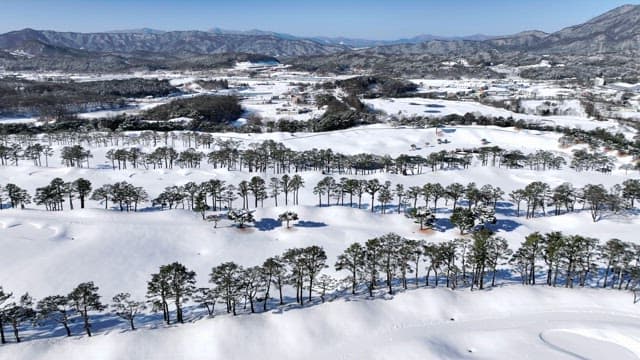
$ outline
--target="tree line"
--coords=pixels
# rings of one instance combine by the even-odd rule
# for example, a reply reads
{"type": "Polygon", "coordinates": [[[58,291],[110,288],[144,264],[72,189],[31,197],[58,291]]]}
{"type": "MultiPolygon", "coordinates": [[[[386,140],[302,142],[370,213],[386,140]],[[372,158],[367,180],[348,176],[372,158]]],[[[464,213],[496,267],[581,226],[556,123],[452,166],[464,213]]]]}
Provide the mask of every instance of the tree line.
{"type": "MultiPolygon", "coordinates": [[[[600,244],[598,239],[577,235],[568,235],[558,232],[529,234],[515,251],[509,248],[507,240],[482,227],[468,236],[438,243],[410,239],[391,233],[349,245],[337,258],[333,265],[336,271],[347,275],[341,280],[322,272],[328,267],[326,251],[320,246],[288,249],[281,254],[267,258],[260,265],[244,267],[234,262],[225,262],[213,267],[207,278],[212,287],[196,287],[196,273],[179,262],[163,265],[148,280],[145,300],[134,299],[129,293],[116,294],[109,305],[103,303],[97,287],[92,281],[79,284],[70,293],[51,295],[36,301],[27,293],[17,297],[0,287],[0,333],[2,344],[6,343],[5,327],[10,325],[16,342],[21,342],[20,329],[25,324],[63,326],[67,336],[72,336],[72,324],[80,323],[87,336],[92,336],[92,315],[108,309],[135,330],[137,317],[148,309],[163,314],[165,324],[184,323],[187,304],[195,304],[205,309],[208,316],[215,316],[217,304],[221,304],[225,313],[236,315],[240,312],[262,312],[294,301],[284,296],[285,289],[295,290],[295,303],[301,306],[314,300],[314,293],[320,302],[349,294],[373,297],[381,288],[391,295],[398,290],[412,288],[445,286],[452,289],[463,288],[481,290],[488,286],[496,286],[499,271],[515,272],[523,285],[544,284],[548,286],[581,287],[589,286],[637,291],[640,285],[640,246],[614,238],[600,244]]],[[[502,279],[511,278],[507,273],[502,279]]]]}
{"type": "MultiPolygon", "coordinates": [[[[364,196],[370,200],[370,211],[375,212],[377,202],[379,211],[384,214],[394,206],[397,213],[403,213],[416,219],[422,228],[426,226],[432,228],[436,225],[436,215],[442,200],[446,207],[451,202],[451,221],[462,233],[479,225],[495,222],[495,213],[499,202],[506,200],[515,207],[514,216],[521,217],[521,204],[525,205],[525,218],[548,214],[551,207],[553,215],[575,212],[580,204],[582,210],[588,210],[594,223],[607,211],[615,213],[635,208],[640,195],[640,179],[629,179],[608,189],[600,184],[590,184],[577,188],[567,181],[555,187],[541,181],[534,181],[523,188],[514,190],[507,194],[499,187],[488,184],[478,187],[473,181],[465,185],[455,182],[445,186],[438,183],[429,183],[406,187],[400,183],[393,186],[390,181],[381,182],[377,179],[366,180],[343,177],[336,179],[326,175],[311,190],[318,198],[318,206],[340,205],[361,208],[364,196]],[[464,201],[466,206],[458,206],[464,201]]],[[[238,209],[246,210],[264,206],[264,200],[273,199],[275,205],[299,205],[299,191],[306,186],[304,179],[298,174],[291,175],[286,174],[267,179],[257,176],[239,182],[237,186],[220,179],[213,179],[199,183],[189,182],[183,185],[166,187],[157,197],[151,199],[152,205],[171,209],[180,207],[200,212],[204,220],[206,211],[234,210],[236,201],[241,199],[242,205],[238,209]]],[[[137,211],[139,204],[149,201],[149,196],[144,188],[135,186],[125,181],[93,188],[91,182],[82,178],[67,182],[60,178],[54,178],[48,185],[38,188],[33,198],[27,191],[12,183],[0,188],[0,210],[6,197],[11,208],[22,208],[33,201],[51,211],[64,211],[64,203],[68,201],[69,209],[74,209],[73,200],[78,198],[83,209],[87,198],[102,202],[107,210],[110,202],[117,205],[121,211],[137,211]]]]}
{"type": "MultiPolygon", "coordinates": [[[[156,147],[149,153],[138,147],[108,149],[105,156],[113,169],[142,168],[148,169],[181,167],[186,168],[199,168],[204,160],[214,167],[253,172],[265,172],[270,169],[277,174],[312,170],[340,174],[367,174],[381,172],[408,175],[423,174],[428,168],[432,171],[469,168],[475,158],[481,166],[504,167],[510,169],[528,168],[535,171],[557,170],[568,164],[568,158],[555,152],[542,150],[527,154],[519,150],[508,150],[495,146],[488,146],[433,152],[426,156],[402,154],[394,158],[388,155],[366,154],[347,155],[328,149],[315,149],[303,151],[295,151],[278,142],[267,140],[260,143],[252,143],[245,149],[241,149],[241,142],[233,139],[214,138],[206,134],[188,133],[179,138],[187,149],[180,151],[169,145],[156,147]],[[211,149],[208,153],[197,148],[211,149]]],[[[0,144],[0,165],[19,165],[19,160],[31,160],[35,166],[42,166],[43,156],[47,167],[49,158],[54,154],[51,146],[36,141],[25,146],[14,143],[0,144]]],[[[579,171],[596,171],[610,174],[615,168],[615,157],[578,148],[569,159],[570,168],[579,171]]],[[[79,144],[63,146],[60,151],[61,163],[69,167],[88,167],[92,152],[79,144]]],[[[119,140],[92,139],[94,145],[118,144],[119,140]]],[[[154,146],[163,141],[167,143],[169,139],[154,137],[143,142],[148,145],[152,141],[154,146]]],[[[418,145],[411,144],[410,151],[418,150],[418,145]]],[[[626,163],[624,169],[633,169],[626,163]]],[[[173,145],[177,139],[171,138],[173,145]]]]}

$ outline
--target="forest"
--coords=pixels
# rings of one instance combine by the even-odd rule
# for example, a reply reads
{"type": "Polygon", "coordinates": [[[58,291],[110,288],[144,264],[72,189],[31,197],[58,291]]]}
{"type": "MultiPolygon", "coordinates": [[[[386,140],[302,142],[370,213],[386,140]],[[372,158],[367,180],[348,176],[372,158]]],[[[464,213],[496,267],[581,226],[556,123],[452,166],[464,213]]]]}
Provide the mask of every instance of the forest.
{"type": "Polygon", "coordinates": [[[86,82],[67,82],[35,81],[16,78],[5,77],[0,79],[0,116],[39,116],[45,118],[58,119],[57,113],[68,114],[95,109],[107,109],[120,107],[124,105],[127,98],[142,98],[148,96],[166,96],[173,93],[179,93],[178,89],[170,85],[168,80],[148,79],[135,78],[120,80],[92,81],[86,82]]]}

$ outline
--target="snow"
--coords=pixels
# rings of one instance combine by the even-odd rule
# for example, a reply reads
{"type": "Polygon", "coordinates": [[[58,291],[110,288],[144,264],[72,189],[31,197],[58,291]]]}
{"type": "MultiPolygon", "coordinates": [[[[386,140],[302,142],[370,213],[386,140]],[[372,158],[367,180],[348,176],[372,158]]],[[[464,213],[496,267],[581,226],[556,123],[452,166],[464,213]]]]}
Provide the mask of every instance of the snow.
{"type": "MultiPolygon", "coordinates": [[[[25,342],[0,347],[0,359],[231,358],[292,359],[424,359],[603,358],[628,359],[640,357],[640,316],[629,292],[588,288],[576,289],[519,286],[516,280],[499,279],[499,286],[483,291],[420,288],[387,297],[381,289],[373,299],[345,295],[321,305],[316,301],[303,309],[291,304],[262,314],[233,316],[221,314],[210,320],[188,302],[187,325],[163,326],[156,315],[145,314],[137,332],[111,318],[96,318],[93,338],[76,335],[69,339],[32,328],[23,330],[25,342]]],[[[161,211],[144,203],[136,214],[104,209],[99,202],[87,201],[87,208],[55,212],[48,212],[31,204],[24,210],[5,209],[0,212],[0,285],[18,295],[28,290],[36,299],[49,295],[66,293],[82,281],[95,281],[105,302],[118,292],[131,292],[136,299],[144,299],[148,278],[160,266],[177,260],[198,273],[197,286],[207,286],[211,267],[230,260],[249,267],[289,248],[320,245],[326,250],[330,267],[324,273],[342,277],[332,266],[340,253],[350,244],[392,232],[408,238],[439,242],[459,237],[457,228],[425,233],[403,215],[371,213],[367,194],[362,209],[333,205],[319,208],[312,187],[326,175],[316,172],[302,172],[306,187],[300,191],[300,206],[274,206],[272,198],[254,212],[258,223],[246,230],[239,230],[224,219],[215,229],[195,212],[179,209],[161,211]],[[285,209],[299,213],[300,221],[287,230],[275,220],[285,209]]],[[[374,153],[380,155],[427,155],[433,152],[483,146],[483,139],[502,148],[528,153],[543,149],[568,156],[573,148],[559,148],[557,133],[488,126],[448,126],[435,133],[434,129],[394,128],[385,123],[326,133],[213,133],[213,137],[239,139],[243,148],[265,140],[279,141],[295,151],[328,148],[344,154],[374,153]],[[450,141],[439,145],[438,139],[450,141]]],[[[93,188],[123,180],[145,188],[153,199],[167,186],[218,179],[234,184],[256,175],[268,178],[276,174],[215,169],[204,162],[200,168],[112,170],[104,155],[110,148],[92,148],[91,168],[68,168],[60,166],[59,146],[54,146],[56,155],[49,159],[50,168],[36,167],[23,160],[19,166],[0,167],[0,184],[15,183],[32,193],[56,176],[68,181],[82,177],[91,181],[93,188]]],[[[542,179],[553,187],[568,181],[579,187],[588,184],[604,184],[607,188],[639,175],[636,171],[615,170],[609,175],[565,169],[541,172],[532,170],[482,167],[475,163],[469,169],[428,171],[420,175],[379,174],[353,177],[401,183],[406,187],[430,182],[492,184],[508,192],[542,179]]],[[[638,243],[639,216],[626,214],[608,215],[594,224],[587,211],[528,219],[513,216],[513,205],[501,202],[497,210],[497,231],[514,250],[529,233],[555,231],[592,236],[604,241],[613,238],[638,243]]],[[[404,98],[364,100],[370,106],[391,115],[438,116],[473,113],[590,129],[598,127],[625,131],[630,138],[636,133],[611,121],[597,122],[584,117],[576,100],[566,100],[563,109],[576,110],[575,115],[545,116],[519,114],[473,102],[404,98]]],[[[276,79],[233,78],[232,84],[248,83],[248,88],[235,88],[249,112],[269,118],[278,118],[277,110],[286,100],[268,103],[272,96],[284,97],[295,88],[294,82],[318,83],[327,79],[301,74],[290,74],[276,79]]],[[[425,81],[421,87],[477,88],[483,82],[467,79],[456,83],[439,80],[425,81]]],[[[124,111],[137,111],[168,102],[169,98],[140,100],[124,111]]],[[[567,91],[559,87],[537,84],[527,89],[547,94],[567,91]]],[[[174,74],[170,77],[179,86],[192,86],[195,76],[174,74]]],[[[167,142],[178,150],[184,150],[180,132],[173,132],[167,142]]],[[[300,120],[317,116],[320,110],[314,108],[311,113],[291,116],[300,120]]],[[[441,202],[437,218],[446,218],[449,212],[441,202]]],[[[612,153],[618,166],[631,160],[612,153]]],[[[154,149],[129,143],[120,147],[140,146],[146,153],[154,149]]],[[[85,118],[114,112],[83,114],[85,118]]],[[[82,332],[76,323],[73,334],[82,332]]],[[[235,123],[239,126],[247,121],[243,118],[235,123]]],[[[495,89],[506,88],[496,82],[495,89]]]]}
{"type": "Polygon", "coordinates": [[[248,120],[244,118],[239,118],[239,119],[233,122],[232,125],[235,127],[240,127],[246,125],[246,124],[248,120]]]}
{"type": "MultiPolygon", "coordinates": [[[[453,114],[462,116],[468,113],[487,116],[520,119],[533,123],[539,123],[558,126],[574,127],[589,130],[600,127],[614,132],[627,130],[613,120],[598,121],[587,118],[582,114],[578,116],[571,115],[561,116],[542,116],[516,113],[511,111],[482,104],[472,101],[460,101],[418,98],[398,98],[392,99],[380,98],[378,99],[365,99],[364,102],[375,110],[380,110],[391,116],[405,117],[418,116],[435,118],[453,114]]],[[[579,111],[577,102],[573,101],[567,104],[568,113],[579,111]]]]}
{"type": "Polygon", "coordinates": [[[8,358],[46,359],[51,357],[69,359],[96,359],[145,358],[168,359],[184,358],[197,359],[221,358],[238,359],[258,358],[265,359],[325,359],[329,358],[352,359],[472,359],[552,358],[557,359],[634,359],[640,356],[640,332],[638,313],[628,294],[609,290],[528,288],[513,286],[485,292],[453,291],[442,289],[421,289],[400,294],[389,300],[338,300],[303,310],[275,311],[264,314],[238,317],[222,316],[168,329],[156,330],[119,331],[87,338],[28,341],[19,346],[5,346],[1,353],[8,358]]]}
{"type": "MultiPolygon", "coordinates": [[[[199,219],[199,215],[180,210],[166,211],[145,211],[133,214],[102,210],[102,205],[92,201],[88,202],[89,209],[50,213],[37,208],[23,211],[5,210],[0,216],[0,236],[7,240],[7,251],[0,254],[0,261],[9,271],[0,273],[0,284],[19,292],[28,290],[39,296],[61,289],[68,289],[89,274],[109,294],[119,290],[144,291],[144,282],[154,268],[177,258],[193,267],[203,276],[218,262],[233,260],[249,265],[288,247],[319,243],[327,248],[331,261],[352,241],[361,241],[393,230],[409,237],[420,236],[410,220],[395,214],[383,215],[337,206],[318,208],[313,206],[317,200],[310,190],[324,175],[316,172],[303,172],[306,187],[300,194],[301,207],[297,208],[301,219],[326,226],[315,228],[298,227],[294,233],[276,229],[254,232],[249,236],[241,235],[227,224],[216,230],[199,219]],[[27,254],[41,254],[40,266],[23,273],[27,254]],[[73,269],[67,267],[68,257],[50,255],[54,253],[66,254],[78,259],[73,269]],[[50,270],[68,268],[60,278],[50,270]]],[[[214,137],[231,137],[241,141],[243,147],[269,139],[283,142],[287,147],[298,151],[326,147],[347,154],[367,152],[383,155],[413,154],[427,156],[430,152],[482,145],[482,138],[506,149],[517,149],[526,153],[542,149],[568,155],[572,150],[558,148],[559,134],[506,128],[475,126],[441,128],[442,136],[436,137],[434,129],[403,129],[374,125],[347,130],[324,133],[213,134],[214,137]],[[436,144],[438,138],[450,140],[449,144],[436,144]],[[416,144],[419,149],[410,152],[410,144],[416,144]]],[[[198,169],[141,169],[111,170],[104,153],[111,148],[92,148],[91,169],[64,168],[56,158],[49,159],[50,168],[35,167],[24,161],[17,167],[4,167],[0,173],[0,184],[16,183],[32,193],[55,177],[70,181],[80,177],[90,180],[95,188],[103,184],[125,181],[144,187],[153,199],[167,186],[184,184],[189,181],[201,182],[215,177],[234,184],[257,174],[212,168],[205,163],[198,169]]],[[[454,182],[498,185],[507,192],[522,187],[544,175],[544,180],[554,187],[568,180],[578,187],[591,183],[600,183],[610,187],[638,174],[617,169],[610,175],[592,172],[578,173],[568,168],[543,172],[524,169],[509,169],[480,166],[476,164],[464,170],[430,172],[417,176],[405,176],[394,174],[380,174],[357,177],[376,178],[410,186],[436,181],[446,185],[454,182]]],[[[507,215],[512,209],[507,207],[498,211],[498,217],[505,221],[504,235],[514,248],[530,232],[554,229],[568,232],[585,231],[604,240],[614,236],[632,242],[639,222],[635,217],[611,216],[594,225],[586,213],[544,217],[527,220],[507,215]]],[[[274,219],[286,207],[273,208],[273,200],[267,200],[265,208],[256,213],[257,219],[274,219]]],[[[457,236],[457,230],[450,229],[429,236],[434,240],[444,240],[457,236]]],[[[178,150],[183,149],[179,136],[175,141],[169,140],[178,150]]],[[[619,163],[627,162],[627,158],[619,158],[619,163]]],[[[267,179],[274,174],[260,174],[267,179]]]]}
{"type": "Polygon", "coordinates": [[[544,111],[548,111],[553,114],[566,115],[586,118],[587,116],[583,106],[582,105],[579,100],[574,99],[572,100],[562,100],[558,101],[540,100],[529,100],[521,101],[521,105],[524,113],[536,115],[541,115],[544,111]]]}
{"type": "Polygon", "coordinates": [[[0,117],[0,124],[8,124],[29,123],[36,123],[39,121],[38,118],[34,117],[19,117],[15,118],[11,117],[5,117],[7,118],[0,117]]]}

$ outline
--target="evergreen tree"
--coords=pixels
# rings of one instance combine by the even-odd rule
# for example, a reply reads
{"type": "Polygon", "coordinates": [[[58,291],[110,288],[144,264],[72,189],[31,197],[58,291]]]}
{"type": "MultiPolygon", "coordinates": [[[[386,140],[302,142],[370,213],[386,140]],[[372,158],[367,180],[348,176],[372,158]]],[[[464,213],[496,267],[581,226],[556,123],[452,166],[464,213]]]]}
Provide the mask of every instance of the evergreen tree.
{"type": "Polygon", "coordinates": [[[4,315],[11,325],[13,329],[15,339],[17,343],[21,343],[21,339],[19,335],[19,328],[22,323],[28,321],[33,320],[37,314],[33,308],[33,299],[28,293],[24,293],[20,298],[18,303],[14,303],[10,306],[4,311],[4,315]]]}
{"type": "Polygon", "coordinates": [[[210,277],[210,282],[215,284],[217,291],[220,295],[221,300],[225,301],[227,313],[233,312],[233,316],[237,314],[236,309],[236,305],[242,292],[243,283],[242,278],[243,268],[240,266],[232,262],[227,262],[213,268],[210,277]]]}
{"type": "Polygon", "coordinates": [[[284,304],[283,299],[283,293],[282,291],[285,284],[285,280],[286,272],[285,266],[281,258],[277,256],[266,259],[262,266],[262,271],[266,276],[267,282],[265,292],[263,307],[263,311],[267,311],[267,304],[270,297],[271,283],[277,287],[279,294],[279,304],[282,305],[284,304]]]}
{"type": "Polygon", "coordinates": [[[59,295],[54,295],[52,296],[48,296],[37,302],[37,312],[40,319],[47,320],[51,320],[64,326],[67,336],[71,336],[71,331],[69,327],[69,324],[72,318],[75,314],[75,310],[73,304],[67,296],[59,295]]]}
{"type": "Polygon", "coordinates": [[[460,229],[460,233],[461,235],[465,233],[465,231],[471,230],[475,225],[475,215],[472,210],[467,208],[458,207],[453,210],[450,220],[452,224],[460,229]]]}
{"type": "Polygon", "coordinates": [[[5,292],[0,285],[0,343],[5,344],[6,340],[4,332],[4,321],[6,317],[6,313],[8,309],[12,306],[11,299],[14,293],[5,292]]]}
{"type": "Polygon", "coordinates": [[[97,189],[93,191],[91,198],[91,200],[98,201],[103,201],[104,203],[105,209],[107,209],[109,200],[111,200],[112,196],[112,192],[113,188],[112,185],[106,184],[97,189]]]}
{"type": "Polygon", "coordinates": [[[431,211],[431,210],[426,207],[420,207],[418,208],[413,208],[409,211],[408,216],[417,220],[414,221],[420,225],[420,230],[424,230],[425,226],[432,230],[435,225],[436,219],[435,215],[431,211]]]}
{"type": "Polygon", "coordinates": [[[321,301],[323,304],[325,301],[325,297],[327,293],[335,290],[337,286],[337,281],[329,275],[323,274],[318,279],[314,286],[313,290],[320,295],[321,301]]]}
{"type": "Polygon", "coordinates": [[[195,279],[196,273],[187,269],[185,266],[177,262],[175,262],[170,264],[161,266],[159,273],[166,280],[169,290],[167,298],[173,299],[176,310],[176,321],[184,324],[183,305],[195,291],[195,279]]]}
{"type": "MultiPolygon", "coordinates": [[[[8,183],[4,188],[4,191],[7,195],[9,201],[12,208],[18,208],[19,205],[23,209],[25,205],[31,203],[31,198],[27,191],[23,189],[12,183],[8,183]]],[[[2,188],[0,188],[0,193],[2,192],[2,188]]],[[[0,210],[1,208],[1,201],[0,199],[0,210]]]]}
{"type": "Polygon", "coordinates": [[[205,213],[209,208],[209,207],[206,203],[206,196],[204,192],[200,192],[195,196],[193,210],[199,212],[201,215],[203,220],[206,220],[205,213]]]}
{"type": "Polygon", "coordinates": [[[353,243],[338,256],[335,266],[336,271],[340,271],[345,270],[349,271],[348,279],[351,283],[351,293],[355,295],[359,280],[363,275],[363,267],[365,263],[365,250],[360,243],[353,243]]]}
{"type": "Polygon", "coordinates": [[[202,306],[206,308],[207,312],[210,317],[214,315],[215,307],[218,298],[218,294],[216,289],[207,288],[199,288],[194,292],[193,297],[193,301],[202,306]]]}
{"type": "Polygon", "coordinates": [[[92,282],[86,282],[78,285],[68,296],[69,300],[74,304],[75,310],[79,313],[83,320],[85,330],[88,336],[92,336],[90,320],[89,315],[89,311],[102,311],[106,308],[100,301],[100,297],[98,293],[98,287],[92,282]]]}
{"type": "Polygon", "coordinates": [[[253,211],[239,210],[230,210],[227,215],[228,219],[234,221],[234,223],[238,224],[239,229],[240,228],[244,228],[245,224],[254,222],[253,211]]]}
{"type": "Polygon", "coordinates": [[[112,302],[113,300],[112,308],[114,313],[118,316],[128,321],[130,326],[131,330],[135,330],[134,321],[135,317],[145,310],[146,306],[144,302],[135,301],[131,299],[131,294],[127,293],[119,293],[113,297],[112,302]]]}
{"type": "Polygon", "coordinates": [[[278,216],[278,220],[282,222],[286,222],[286,227],[290,229],[290,222],[292,221],[296,221],[299,219],[298,214],[292,211],[286,211],[278,216]]]}
{"type": "MultiPolygon", "coordinates": [[[[85,199],[90,193],[92,189],[91,182],[82,178],[77,178],[72,184],[73,191],[77,194],[80,201],[81,208],[85,208],[85,199]]],[[[106,204],[106,199],[105,202],[106,204]]]]}
{"type": "Polygon", "coordinates": [[[393,200],[392,192],[390,188],[391,183],[387,181],[380,189],[378,193],[378,200],[381,205],[383,215],[386,211],[386,205],[391,202],[392,198],[393,200]]]}
{"type": "Polygon", "coordinates": [[[371,195],[371,212],[374,212],[375,194],[381,189],[383,185],[376,179],[373,179],[366,182],[365,192],[371,195]]]}
{"type": "Polygon", "coordinates": [[[170,323],[170,314],[168,306],[168,300],[171,295],[171,288],[169,282],[169,273],[165,271],[152,274],[151,279],[147,284],[147,297],[152,304],[152,309],[155,311],[162,310],[163,314],[163,319],[168,326],[170,323]]]}
{"type": "Polygon", "coordinates": [[[251,313],[255,313],[255,305],[254,307],[255,300],[258,294],[265,291],[266,285],[266,280],[265,275],[260,266],[254,266],[249,268],[244,269],[241,275],[242,283],[241,287],[243,288],[245,298],[249,300],[251,313]]]}
{"type": "Polygon", "coordinates": [[[301,260],[307,276],[308,280],[308,285],[309,289],[308,300],[311,301],[312,295],[312,290],[314,285],[314,281],[321,270],[327,267],[326,263],[327,257],[326,253],[322,247],[316,246],[315,245],[303,249],[302,256],[301,260]]]}

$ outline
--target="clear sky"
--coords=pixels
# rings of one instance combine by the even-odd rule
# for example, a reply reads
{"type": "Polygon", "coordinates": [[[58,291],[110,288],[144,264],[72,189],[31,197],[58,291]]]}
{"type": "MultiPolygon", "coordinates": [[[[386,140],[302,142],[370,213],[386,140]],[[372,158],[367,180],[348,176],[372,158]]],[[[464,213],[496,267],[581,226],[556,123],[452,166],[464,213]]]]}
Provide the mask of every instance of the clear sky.
{"type": "Polygon", "coordinates": [[[237,0],[233,1],[219,0],[0,0],[0,33],[25,28],[86,32],[91,32],[148,27],[163,30],[205,30],[215,27],[234,30],[261,29],[303,36],[341,36],[374,39],[393,39],[421,34],[428,34],[448,36],[477,34],[500,35],[535,29],[549,32],[580,23],[620,5],[639,2],[635,0],[439,0],[321,0],[237,0]]]}

